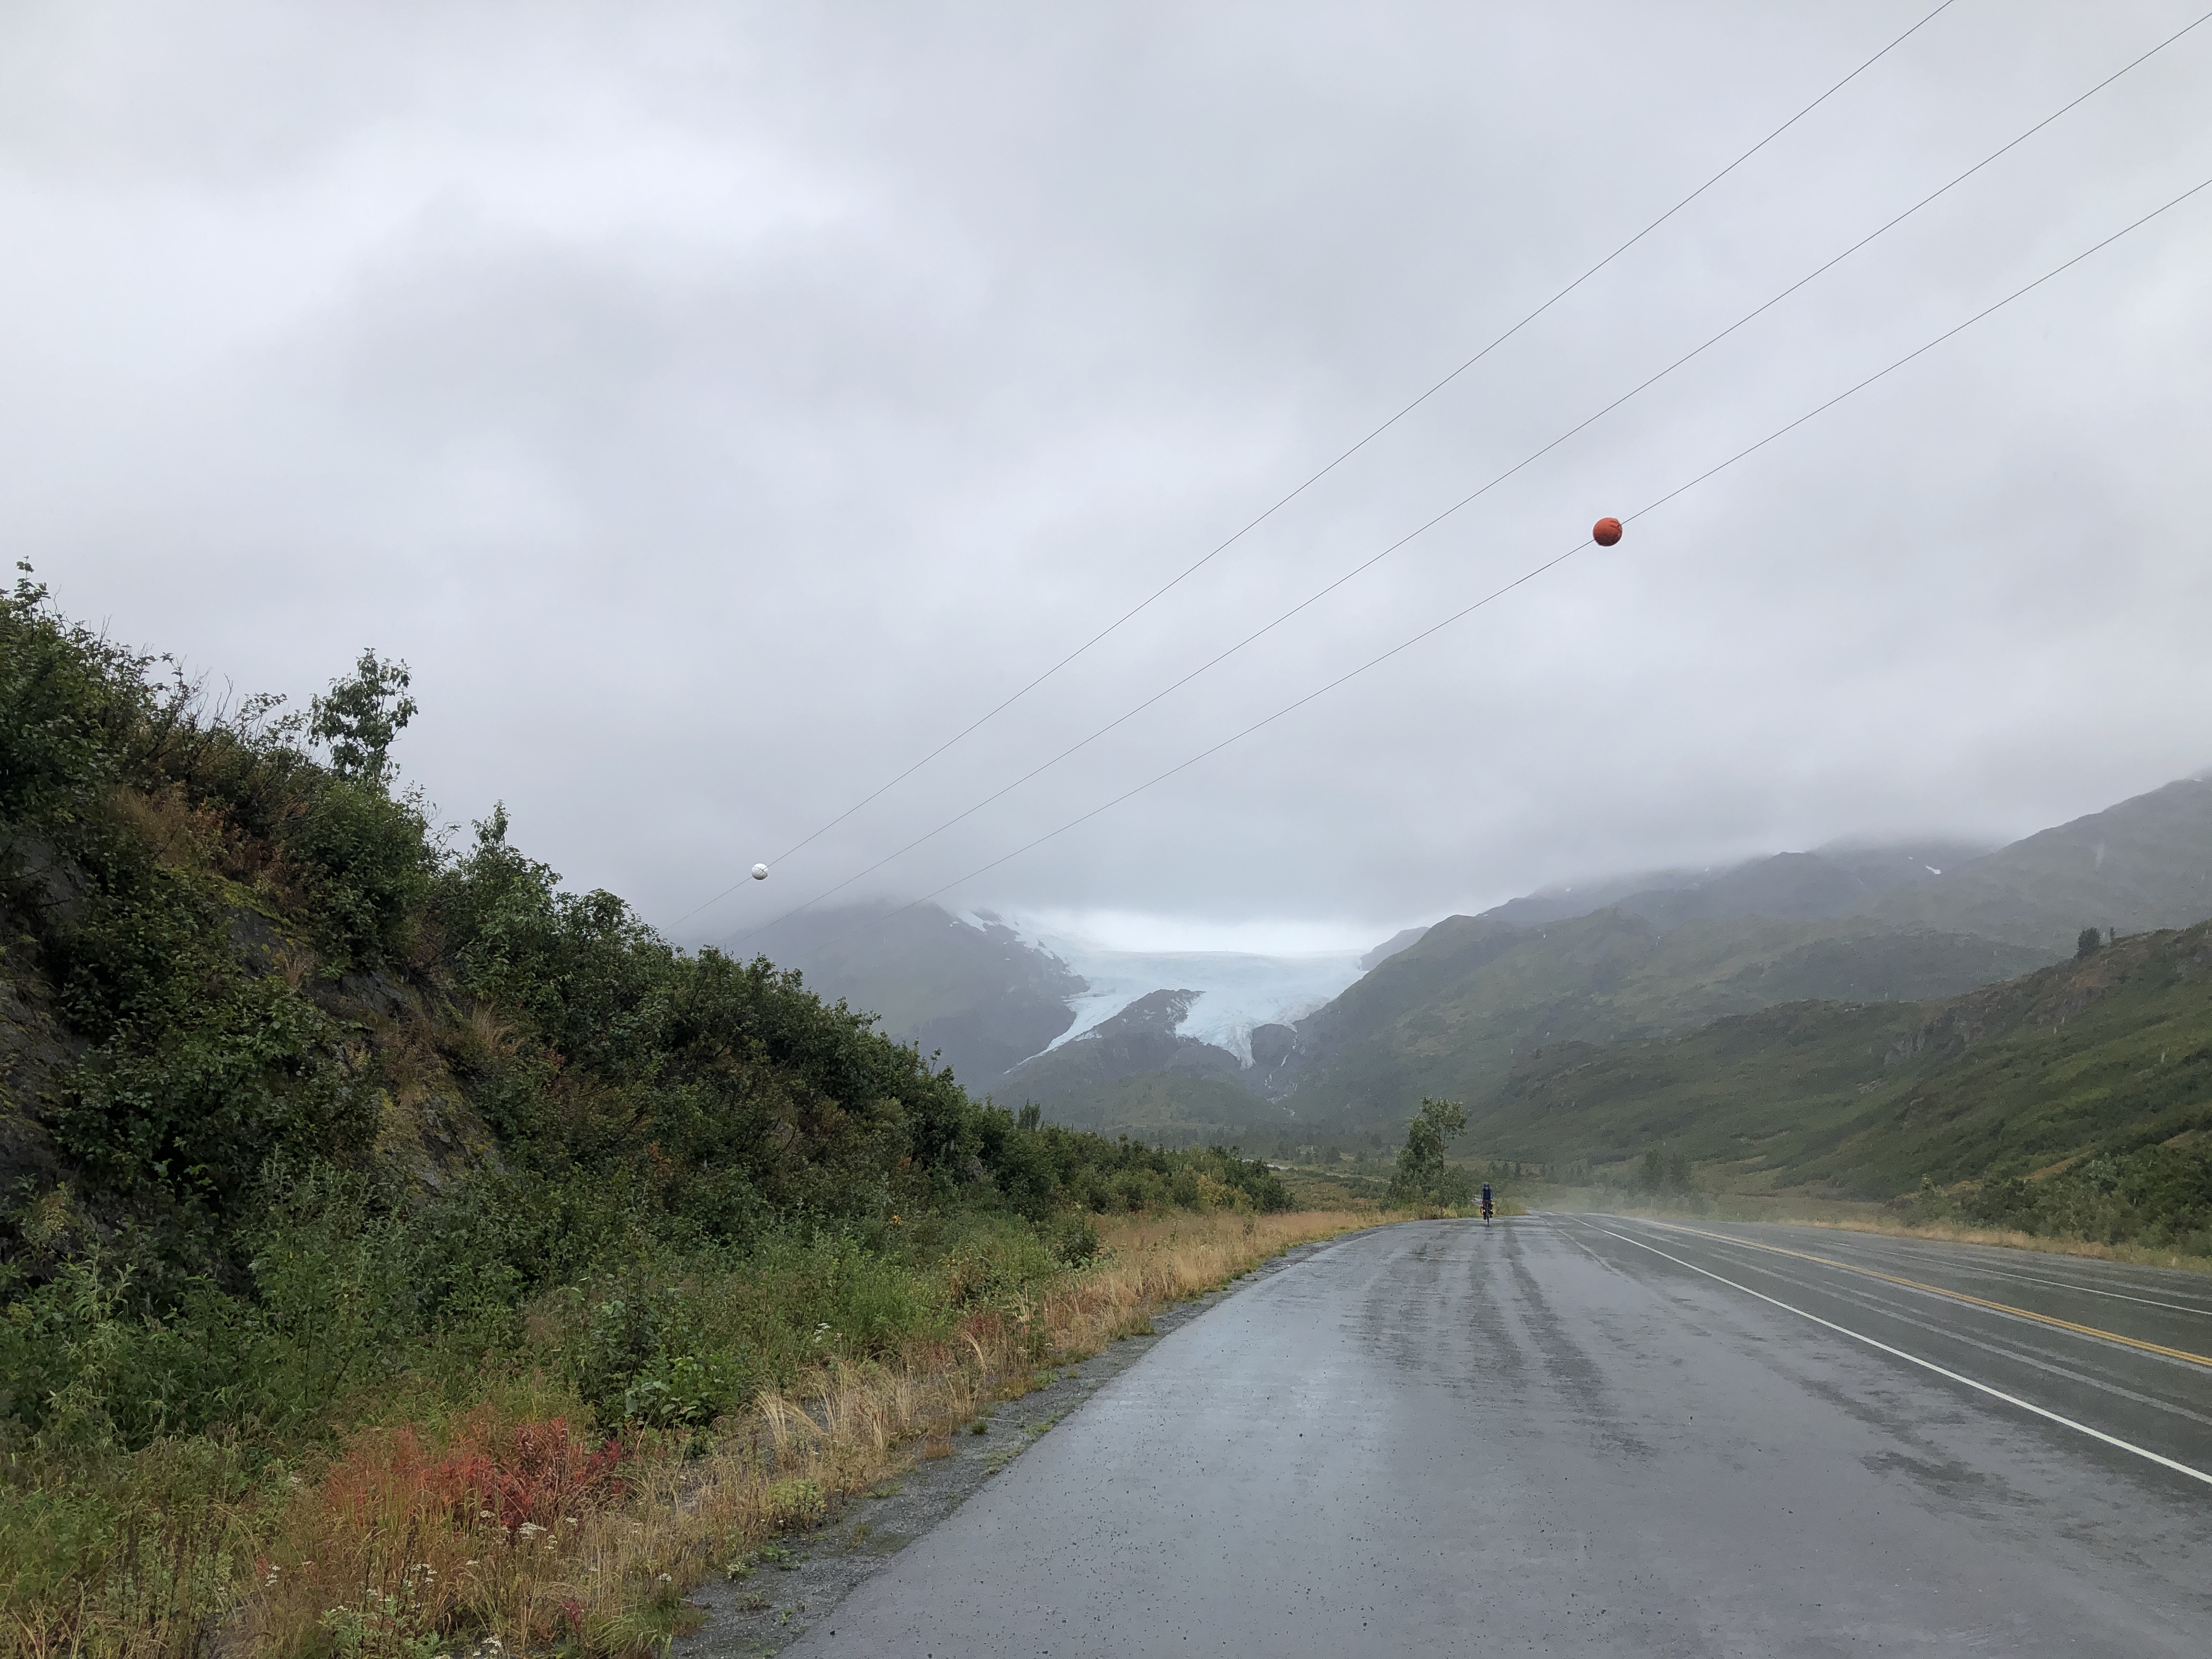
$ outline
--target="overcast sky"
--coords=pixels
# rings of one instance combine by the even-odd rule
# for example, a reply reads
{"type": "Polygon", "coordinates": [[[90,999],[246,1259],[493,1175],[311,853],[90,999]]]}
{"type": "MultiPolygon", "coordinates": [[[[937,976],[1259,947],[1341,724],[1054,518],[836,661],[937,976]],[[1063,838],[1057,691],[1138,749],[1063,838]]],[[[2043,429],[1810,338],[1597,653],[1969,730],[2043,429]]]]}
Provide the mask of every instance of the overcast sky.
{"type": "MultiPolygon", "coordinates": [[[[453,822],[507,802],[520,845],[665,926],[854,804],[1205,552],[1908,26],[1935,3],[774,6],[9,3],[0,27],[0,524],[66,610],[237,684],[305,700],[371,644],[411,664],[422,710],[398,758],[453,822]]],[[[1141,796],[944,896],[1163,945],[1355,943],[1559,879],[1913,831],[2012,837],[2212,763],[2206,636],[2212,190],[1861,395],[1427,642],[1141,796]]],[[[1129,708],[1537,448],[2184,24],[2197,0],[1958,0],[1911,41],[1291,507],[933,765],[677,931],[731,939],[860,871],[1129,708]]],[[[927,893],[1182,761],[1649,502],[2212,173],[2212,25],[2206,25],[1771,313],[1264,640],[844,895],[927,893]]]]}

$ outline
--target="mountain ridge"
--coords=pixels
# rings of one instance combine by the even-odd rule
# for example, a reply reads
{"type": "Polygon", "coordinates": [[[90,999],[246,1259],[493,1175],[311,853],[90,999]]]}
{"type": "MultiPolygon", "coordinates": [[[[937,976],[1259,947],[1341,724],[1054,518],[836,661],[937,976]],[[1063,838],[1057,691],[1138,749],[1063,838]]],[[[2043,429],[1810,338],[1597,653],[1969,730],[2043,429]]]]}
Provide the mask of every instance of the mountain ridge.
{"type": "Polygon", "coordinates": [[[1469,1142],[1488,1155],[1547,1161],[1619,1162],[1661,1146],[1698,1164],[1713,1179],[1738,1190],[1805,1190],[1842,1198],[1891,1197],[1923,1179],[1945,1183],[2046,1176],[2083,1158],[2185,1141],[2212,1132],[2212,921],[2122,938],[2087,954],[1945,1000],[1903,1004],[1791,1003],[1721,1019],[1685,1034],[1595,1045],[1571,1042],[1532,1050],[1471,1114],[1469,1142]]]}
{"type": "MultiPolygon", "coordinates": [[[[847,911],[807,923],[816,932],[769,943],[816,988],[880,1014],[886,1031],[940,1055],[971,1088],[1037,1102],[1056,1120],[1139,1132],[1260,1131],[1362,1139],[1389,1136],[1425,1093],[1476,1099],[1498,1086],[1521,1055],[1549,1042],[1648,1040],[1788,1001],[1918,1002],[2003,981],[2064,957],[2081,927],[2175,926],[2212,916],[2212,781],[2185,778],[1995,848],[1952,837],[1923,836],[1772,854],[1707,869],[1650,872],[1549,889],[1398,933],[1364,955],[1360,976],[1309,1014],[1237,1029],[1249,1056],[1188,1032],[1195,991],[1163,984],[1074,1038],[1080,999],[1106,994],[1054,952],[993,917],[963,919],[924,904],[856,931],[847,911]]],[[[1163,975],[1180,970],[1164,956],[1147,963],[1163,975]]]]}
{"type": "MultiPolygon", "coordinates": [[[[1403,933],[1368,954],[1369,969],[1335,999],[1294,1024],[1255,1029],[1251,1066],[1212,1073],[1291,1109],[1299,1135],[1387,1138],[1425,1093],[1474,1098],[1498,1086],[1520,1054],[1568,1036],[1595,1042],[1662,1036],[1786,1001],[1919,1002],[2003,981],[2063,957],[2089,918],[2126,929],[2192,923],[2212,913],[2212,781],[2179,780],[1995,849],[1938,836],[1777,854],[1713,870],[1664,872],[1553,890],[1403,933]]],[[[1173,1077],[1130,1090],[1155,1122],[1176,1085],[1173,1077]]],[[[1218,1094],[1202,1115],[1223,1117],[1218,1094]]]]}

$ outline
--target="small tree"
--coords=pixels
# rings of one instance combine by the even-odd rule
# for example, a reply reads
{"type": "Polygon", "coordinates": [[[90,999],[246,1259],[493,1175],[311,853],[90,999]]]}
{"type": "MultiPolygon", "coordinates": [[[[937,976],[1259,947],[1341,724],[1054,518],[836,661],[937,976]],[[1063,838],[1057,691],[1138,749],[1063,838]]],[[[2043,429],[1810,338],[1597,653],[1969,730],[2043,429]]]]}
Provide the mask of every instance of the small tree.
{"type": "Polygon", "coordinates": [[[382,785],[389,779],[388,748],[417,709],[410,695],[410,674],[404,662],[382,662],[372,647],[362,652],[352,677],[333,681],[328,695],[312,699],[308,732],[313,741],[328,745],[333,770],[348,780],[382,785]]]}
{"type": "Polygon", "coordinates": [[[2082,929],[2077,937],[2076,950],[2076,959],[2081,959],[2089,957],[2100,949],[2102,942],[2100,929],[2093,926],[2082,929]]]}
{"type": "Polygon", "coordinates": [[[1447,1100],[1424,1098],[1417,1115],[1411,1122],[1388,1193],[1392,1202],[1455,1207],[1465,1203],[1472,1194],[1472,1180],[1466,1171],[1446,1162],[1446,1143],[1465,1131],[1467,1125],[1464,1108],[1447,1100]]]}

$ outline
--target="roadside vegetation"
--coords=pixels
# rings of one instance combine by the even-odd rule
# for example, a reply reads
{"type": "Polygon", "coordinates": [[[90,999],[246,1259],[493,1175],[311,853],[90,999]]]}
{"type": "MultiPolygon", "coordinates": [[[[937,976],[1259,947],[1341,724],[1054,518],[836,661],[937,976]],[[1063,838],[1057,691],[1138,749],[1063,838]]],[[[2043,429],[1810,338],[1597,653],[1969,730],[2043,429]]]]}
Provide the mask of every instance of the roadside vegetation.
{"type": "Polygon", "coordinates": [[[317,1659],[434,1659],[496,1639],[508,1654],[642,1655],[684,1625],[684,1589],[781,1528],[805,1526],[991,1397],[1296,1242],[1371,1220],[1371,1213],[1302,1213],[1267,1167],[1218,1147],[1167,1152],[1001,1111],[769,963],[673,950],[608,892],[574,893],[516,847],[497,808],[454,845],[420,797],[396,788],[390,750],[415,712],[405,668],[374,655],[296,716],[268,698],[225,707],[155,659],[68,623],[26,575],[0,603],[0,1652],[26,1656],[304,1655],[317,1659]]]}

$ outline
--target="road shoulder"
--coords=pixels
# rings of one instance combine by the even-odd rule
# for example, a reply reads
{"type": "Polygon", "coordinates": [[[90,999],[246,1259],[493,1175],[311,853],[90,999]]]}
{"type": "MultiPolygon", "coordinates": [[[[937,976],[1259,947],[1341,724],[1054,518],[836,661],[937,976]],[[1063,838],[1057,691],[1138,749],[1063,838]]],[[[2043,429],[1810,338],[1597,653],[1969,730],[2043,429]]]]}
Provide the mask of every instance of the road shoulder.
{"type": "Polygon", "coordinates": [[[981,1419],[983,1433],[957,1432],[949,1455],[921,1461],[860,1495],[836,1504],[825,1524],[809,1533],[785,1534],[733,1572],[720,1567],[690,1599],[708,1615],[701,1629],[675,1643],[687,1659],[751,1659],[780,1652],[838,1607],[862,1582],[953,1512],[1001,1469],[1119,1375],[1141,1361],[1168,1335],[1248,1287],[1370,1228],[1294,1246],[1219,1288],[1154,1312],[1150,1332],[1122,1337],[1089,1359],[1038,1373],[1042,1384],[1019,1398],[1002,1401],[981,1419]]]}

